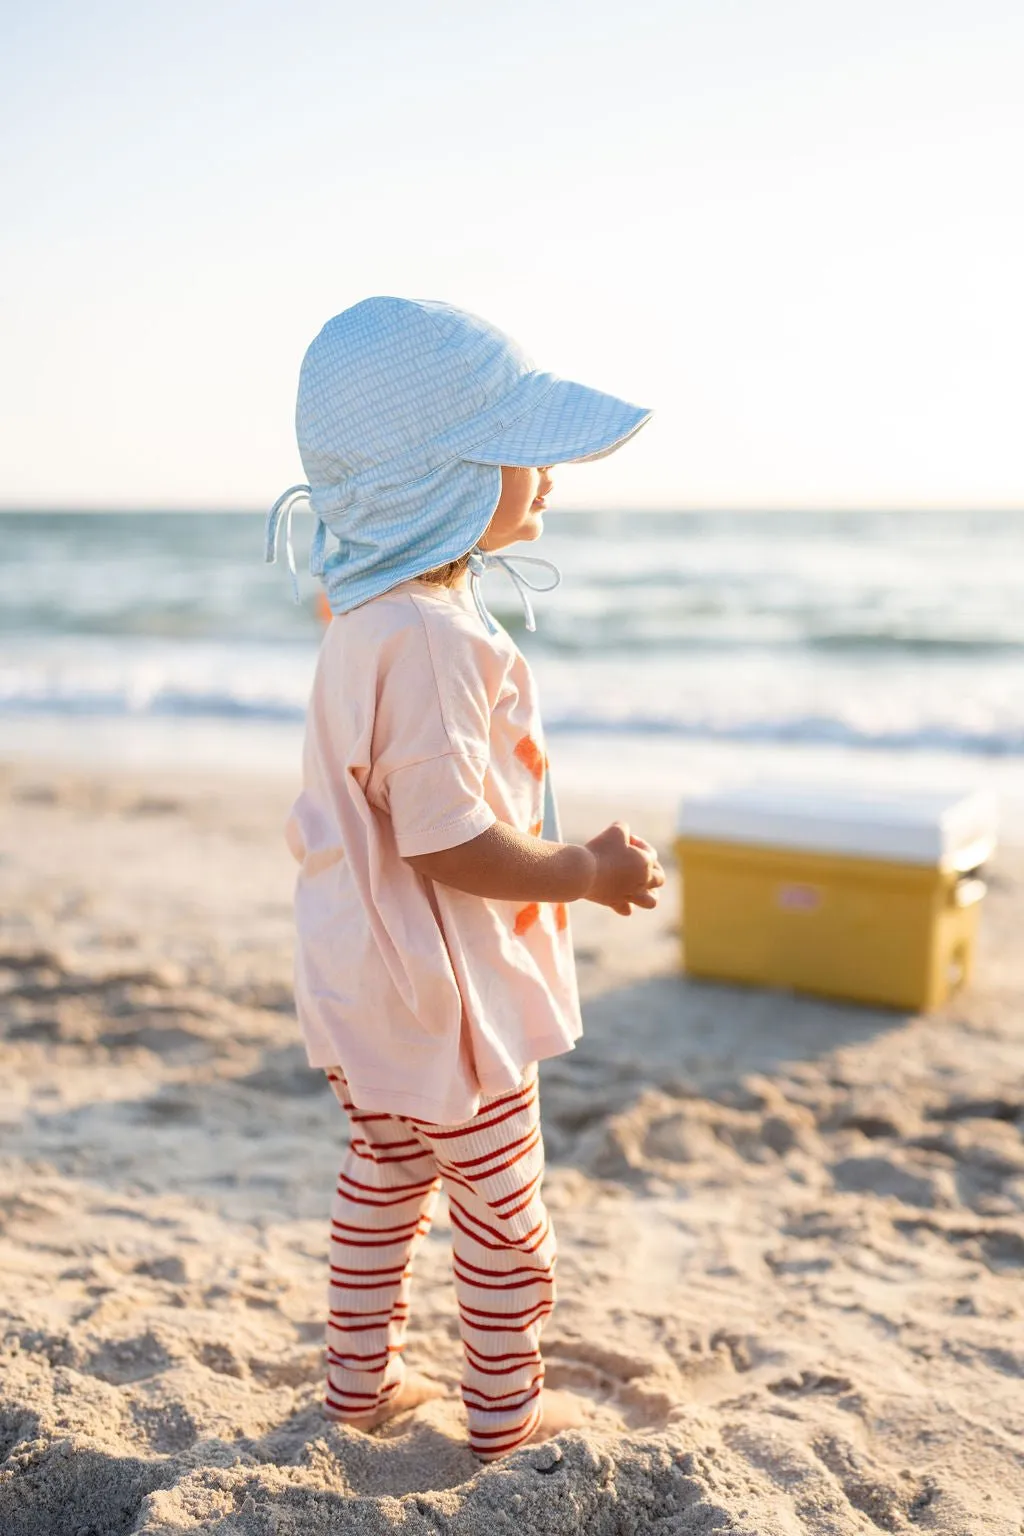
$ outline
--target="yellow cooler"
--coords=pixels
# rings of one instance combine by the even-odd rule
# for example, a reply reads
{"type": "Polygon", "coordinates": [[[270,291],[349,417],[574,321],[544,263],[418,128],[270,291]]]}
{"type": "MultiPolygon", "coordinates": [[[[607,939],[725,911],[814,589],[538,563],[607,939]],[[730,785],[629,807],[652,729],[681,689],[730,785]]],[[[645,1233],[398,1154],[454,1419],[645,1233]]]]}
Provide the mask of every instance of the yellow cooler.
{"type": "Polygon", "coordinates": [[[683,967],[694,977],[802,991],[919,1012],[939,1005],[972,974],[980,903],[986,891],[980,870],[995,848],[996,816],[992,797],[977,793],[825,791],[797,784],[738,788],[687,798],[681,808],[676,849],[683,880],[683,967]]]}

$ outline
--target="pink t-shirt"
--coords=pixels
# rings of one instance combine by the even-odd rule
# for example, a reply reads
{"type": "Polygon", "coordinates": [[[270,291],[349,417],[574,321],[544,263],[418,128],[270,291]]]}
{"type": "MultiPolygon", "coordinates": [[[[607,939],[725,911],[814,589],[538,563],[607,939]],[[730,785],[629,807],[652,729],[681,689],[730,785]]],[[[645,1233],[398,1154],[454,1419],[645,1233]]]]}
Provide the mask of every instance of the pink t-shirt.
{"type": "Polygon", "coordinates": [[[300,868],[296,888],[296,1003],[311,1066],[341,1065],[359,1108],[407,1115],[437,1123],[455,1123],[475,1114],[480,1098],[517,1087],[528,1063],[566,1052],[582,1032],[568,915],[563,905],[486,899],[426,880],[404,860],[469,842],[499,819],[524,833],[541,835],[547,763],[532,673],[505,631],[489,636],[467,591],[413,580],[331,621],[322,642],[307,718],[302,792],[291,811],[285,835],[300,868]]]}

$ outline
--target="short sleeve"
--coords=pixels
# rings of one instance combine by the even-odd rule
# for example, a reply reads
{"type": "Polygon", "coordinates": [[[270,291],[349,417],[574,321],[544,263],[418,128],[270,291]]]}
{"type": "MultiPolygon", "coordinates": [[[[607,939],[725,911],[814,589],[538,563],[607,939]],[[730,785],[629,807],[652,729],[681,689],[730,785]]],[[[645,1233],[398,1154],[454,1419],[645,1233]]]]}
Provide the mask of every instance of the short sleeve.
{"type": "Polygon", "coordinates": [[[387,806],[399,855],[408,857],[432,853],[470,841],[493,825],[498,818],[483,797],[483,783],[488,761],[458,753],[450,753],[399,768],[391,773],[385,783],[387,806]]]}
{"type": "Polygon", "coordinates": [[[432,853],[467,842],[492,826],[498,818],[485,799],[485,783],[490,761],[492,703],[501,679],[494,671],[496,661],[475,621],[458,609],[408,598],[410,620],[391,636],[379,655],[370,801],[390,819],[399,855],[409,857],[432,853]]]}

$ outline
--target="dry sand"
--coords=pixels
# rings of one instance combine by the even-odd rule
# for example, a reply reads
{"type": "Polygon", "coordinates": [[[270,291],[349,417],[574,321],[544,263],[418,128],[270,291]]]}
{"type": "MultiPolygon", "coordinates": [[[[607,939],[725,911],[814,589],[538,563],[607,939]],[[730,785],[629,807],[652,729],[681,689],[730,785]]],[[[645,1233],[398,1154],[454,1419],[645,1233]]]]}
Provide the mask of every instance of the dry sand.
{"type": "MultiPolygon", "coordinates": [[[[546,1339],[550,1382],[588,1396],[592,1425],[483,1469],[467,1453],[457,1392],[458,1343],[444,1219],[423,1248],[409,1363],[444,1380],[449,1394],[370,1436],[324,1422],[320,1406],[327,1207],[345,1130],[330,1092],[305,1065],[289,998],[291,868],[280,838],[289,785],[86,778],[23,765],[2,774],[3,1024],[0,1264],[6,1301],[0,1412],[1,1536],[367,1533],[840,1533],[920,1531],[1018,1536],[1024,1507],[1024,1026],[1024,856],[1001,854],[986,912],[980,983],[933,1020],[687,983],[676,971],[674,895],[652,918],[579,910],[576,929],[587,1033],[577,1052],[544,1068],[543,1104],[551,1167],[546,1190],[561,1231],[561,1300],[546,1339]]],[[[567,808],[570,835],[597,830],[603,811],[578,801],[567,808]]],[[[665,808],[636,827],[667,844],[665,808]]]]}

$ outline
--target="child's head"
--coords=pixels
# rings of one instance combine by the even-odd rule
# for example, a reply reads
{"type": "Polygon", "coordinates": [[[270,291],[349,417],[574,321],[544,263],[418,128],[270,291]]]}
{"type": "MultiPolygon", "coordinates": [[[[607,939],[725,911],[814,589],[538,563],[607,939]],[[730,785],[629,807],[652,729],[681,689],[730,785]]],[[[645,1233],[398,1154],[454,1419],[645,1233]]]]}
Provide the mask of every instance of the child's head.
{"type": "MultiPolygon", "coordinates": [[[[476,543],[476,548],[488,552],[495,552],[517,542],[531,542],[539,538],[543,531],[543,513],[546,509],[546,499],[553,487],[551,467],[531,468],[501,465],[501,489],[497,506],[485,531],[476,543]]],[[[468,567],[470,556],[468,551],[464,556],[423,573],[424,580],[450,586],[461,582],[468,567]]]]}
{"type": "MultiPolygon", "coordinates": [[[[304,489],[318,521],[310,568],[323,578],[332,611],[342,613],[410,578],[463,563],[475,548],[494,550],[540,535],[552,464],[603,457],[621,445],[647,421],[651,413],[617,398],[537,370],[513,340],[481,319],[442,303],[374,297],[331,319],[308,349],[301,369],[296,415],[298,445],[310,485],[304,489]],[[338,539],[338,549],[326,555],[327,533],[338,539]]],[[[268,527],[268,555],[274,545],[279,502],[268,527]]]]}

